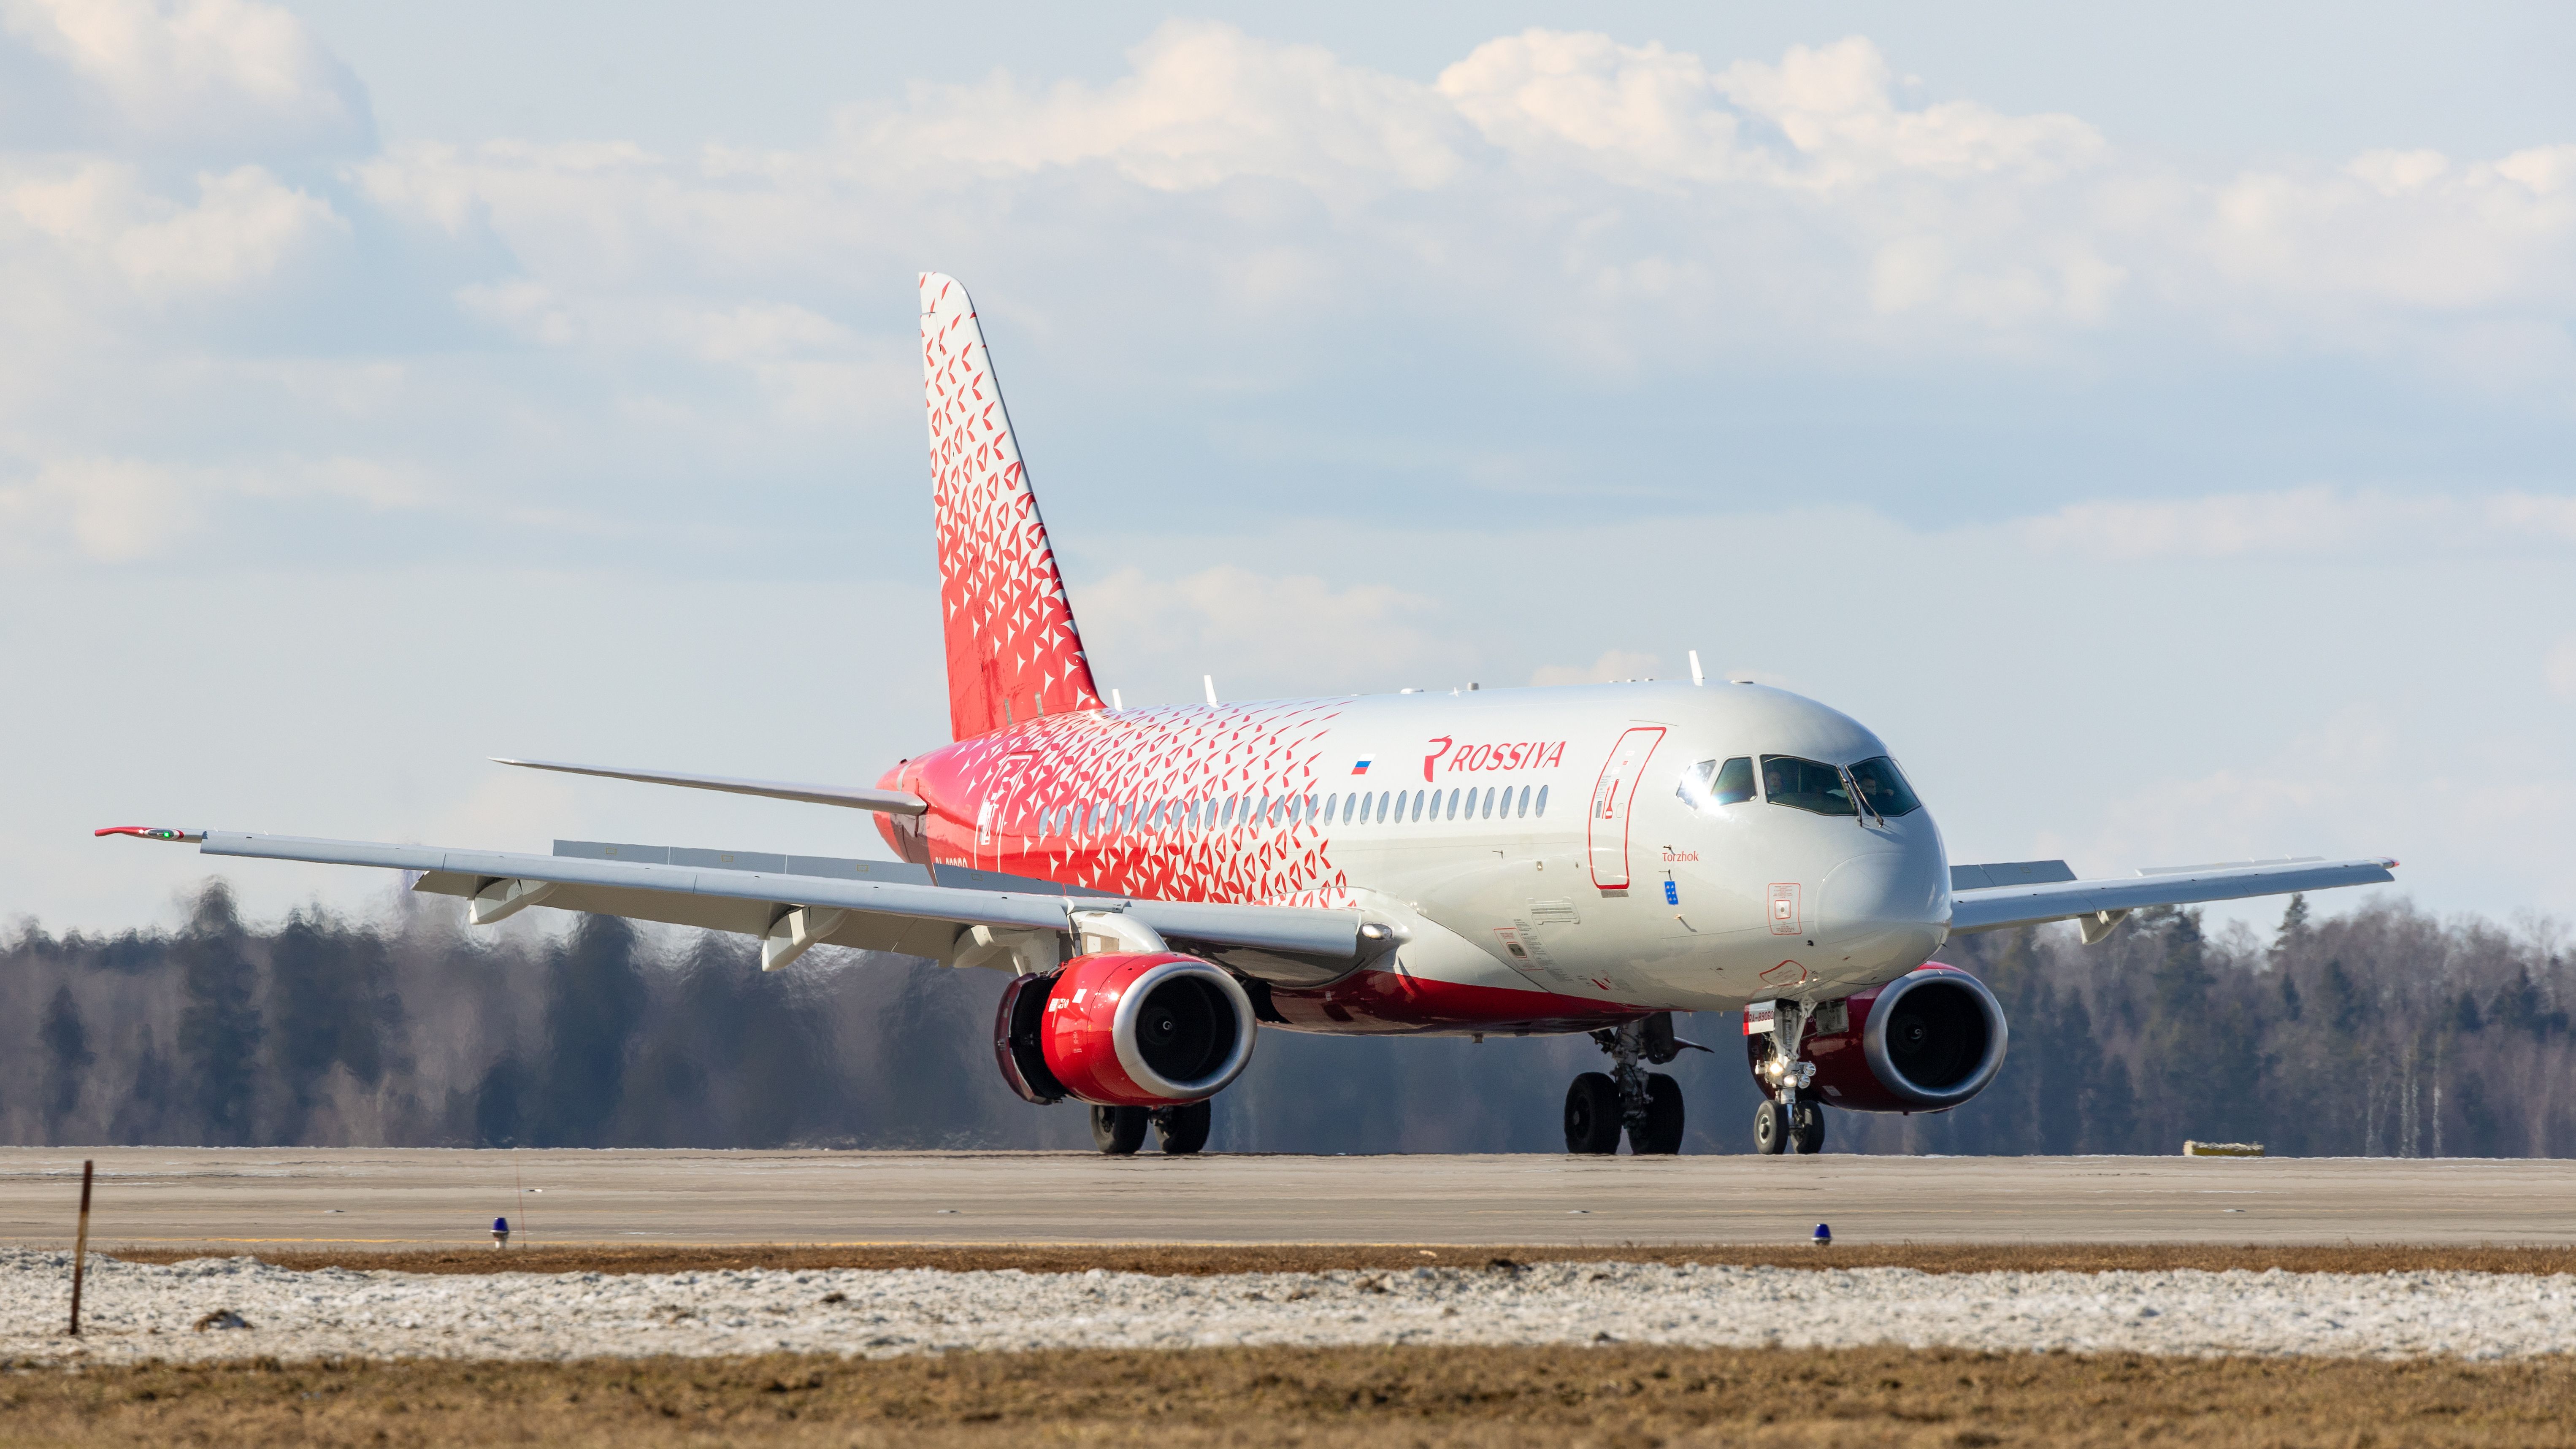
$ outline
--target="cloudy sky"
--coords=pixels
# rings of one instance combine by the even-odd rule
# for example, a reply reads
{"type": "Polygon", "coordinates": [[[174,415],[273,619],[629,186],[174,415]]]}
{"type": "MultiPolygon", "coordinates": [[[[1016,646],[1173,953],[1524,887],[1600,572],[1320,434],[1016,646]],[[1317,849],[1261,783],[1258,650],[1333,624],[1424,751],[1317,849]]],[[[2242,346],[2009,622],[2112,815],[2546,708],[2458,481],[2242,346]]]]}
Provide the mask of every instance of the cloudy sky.
{"type": "MultiPolygon", "coordinates": [[[[935,267],[973,288],[1102,681],[1135,702],[1190,698],[1207,671],[1230,697],[1683,674],[1686,652],[1847,708],[1895,744],[1962,860],[2063,856],[2088,873],[2255,855],[2393,853],[2414,900],[2436,910],[2576,912],[2576,14],[2566,6],[2168,5],[2117,16],[2039,3],[1198,6],[669,4],[0,0],[0,761],[0,913],[90,929],[162,921],[205,864],[191,852],[88,839],[99,823],[165,823],[541,850],[552,836],[881,854],[854,815],[504,772],[481,757],[514,753],[860,783],[944,735],[912,276],[935,267]]],[[[385,899],[370,874],[257,865],[228,870],[254,912],[385,899]]]]}

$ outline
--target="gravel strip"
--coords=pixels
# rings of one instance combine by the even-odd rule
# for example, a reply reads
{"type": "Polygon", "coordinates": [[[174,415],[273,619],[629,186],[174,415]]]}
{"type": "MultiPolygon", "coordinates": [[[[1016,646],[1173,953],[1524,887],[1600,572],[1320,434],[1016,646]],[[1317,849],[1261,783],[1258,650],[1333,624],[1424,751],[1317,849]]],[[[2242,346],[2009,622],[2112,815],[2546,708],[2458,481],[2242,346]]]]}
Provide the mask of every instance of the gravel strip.
{"type": "Polygon", "coordinates": [[[1948,1346],[1986,1350],[2496,1358],[2576,1350],[2576,1276],[2434,1272],[2359,1275],[2231,1272],[1980,1273],[1567,1263],[1510,1268],[1179,1276],[1131,1274],[760,1269],[651,1275],[447,1275],[279,1269],[243,1257],[147,1266],[91,1257],[80,1341],[62,1335],[70,1281],[68,1254],[0,1249],[0,1364],[357,1356],[538,1359],[805,1352],[876,1356],[967,1350],[1365,1344],[1522,1345],[1616,1342],[1704,1346],[1948,1346]]]}

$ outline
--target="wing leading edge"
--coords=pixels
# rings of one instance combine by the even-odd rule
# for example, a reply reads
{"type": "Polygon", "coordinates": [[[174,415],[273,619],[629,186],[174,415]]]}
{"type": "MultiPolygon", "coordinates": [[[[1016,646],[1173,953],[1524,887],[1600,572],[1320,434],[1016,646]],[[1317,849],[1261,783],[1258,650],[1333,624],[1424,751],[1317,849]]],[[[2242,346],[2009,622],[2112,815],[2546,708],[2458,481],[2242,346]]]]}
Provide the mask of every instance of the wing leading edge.
{"type": "Polygon", "coordinates": [[[2066,920],[2077,921],[2088,944],[2101,940],[2132,911],[2151,906],[2182,905],[2391,882],[2396,861],[2384,857],[2341,861],[2304,861],[2157,870],[2134,877],[2055,881],[1954,890],[1951,932],[1955,935],[2066,920]]]}

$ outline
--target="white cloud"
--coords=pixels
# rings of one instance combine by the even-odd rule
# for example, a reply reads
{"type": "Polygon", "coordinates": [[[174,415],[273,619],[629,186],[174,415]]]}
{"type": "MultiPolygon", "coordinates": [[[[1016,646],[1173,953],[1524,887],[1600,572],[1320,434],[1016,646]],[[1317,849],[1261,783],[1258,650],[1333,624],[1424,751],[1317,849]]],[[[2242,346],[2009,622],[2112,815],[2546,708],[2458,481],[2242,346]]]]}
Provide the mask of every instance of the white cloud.
{"type": "Polygon", "coordinates": [[[126,139],[193,152],[212,144],[301,147],[361,145],[370,129],[365,99],[351,75],[318,44],[300,20],[283,8],[240,0],[7,0],[0,4],[0,27],[57,63],[81,86],[85,98],[126,139]]]}
{"type": "Polygon", "coordinates": [[[1632,651],[1613,649],[1605,652],[1589,666],[1542,666],[1533,672],[1529,683],[1538,686],[1590,684],[1659,677],[1660,659],[1655,655],[1632,651]]]}
{"type": "Polygon", "coordinates": [[[421,506],[435,489],[416,467],[361,458],[276,459],[256,466],[178,467],[127,457],[80,456],[41,460],[23,482],[0,485],[0,519],[8,522],[9,553],[23,559],[44,556],[66,541],[80,556],[99,563],[120,564],[168,556],[206,524],[209,513],[227,499],[341,499],[381,512],[421,506]]]}
{"type": "Polygon", "coordinates": [[[2569,147],[2549,147],[2458,167],[2431,151],[2365,153],[2338,175],[2302,177],[2276,172],[2249,172],[2214,188],[2200,244],[2222,281],[2251,289],[2255,304],[2297,316],[2358,306],[2391,309],[2391,317],[2536,303],[2563,310],[2576,301],[2576,192],[2566,180],[2576,169],[2569,147]]]}
{"type": "Polygon", "coordinates": [[[1735,180],[1764,169],[1761,156],[1740,144],[1738,120],[1700,58],[1653,44],[1631,48],[1599,34],[1571,34],[1536,29],[1487,42],[1440,74],[1437,90],[1494,145],[1524,159],[1569,161],[1595,168],[1616,179],[1649,184],[1735,180]]]}
{"type": "Polygon", "coordinates": [[[2449,170],[2448,158],[2438,151],[2429,149],[2399,150],[2384,149],[2364,153],[2346,165],[2346,171],[2388,197],[2420,189],[2449,170]]]}
{"type": "Polygon", "coordinates": [[[1731,63],[1596,34],[1533,30],[1483,43],[1427,84],[1211,22],[1168,23],[1135,49],[1129,74],[1102,84],[995,76],[844,111],[832,138],[811,150],[658,155],[627,144],[402,146],[358,169],[367,197],[391,214],[465,241],[506,247],[521,275],[472,290],[536,285],[559,299],[580,293],[776,291],[782,280],[837,286],[862,265],[900,274],[926,261],[958,272],[1032,234],[1062,242],[1068,274],[1210,313],[1350,319],[1471,313],[1558,366],[1634,369],[1648,332],[1698,354],[1654,358],[1667,367],[1715,357],[1999,354],[2042,359],[2117,321],[2191,334],[2224,351],[2316,345],[2562,407],[2576,389],[2576,146],[2539,147],[2484,162],[2403,149],[2366,153],[2339,169],[2192,175],[2117,151],[2078,117],[2010,114],[1969,100],[1923,101],[1863,37],[1731,63]]]}
{"type": "Polygon", "coordinates": [[[2564,699],[2576,699],[2576,635],[2560,641],[2551,649],[2544,662],[2542,675],[2552,694],[2564,699]]]}
{"type": "MultiPolygon", "coordinates": [[[[2040,837],[2042,851],[2067,858],[2084,874],[2124,874],[2135,867],[2305,856],[2334,858],[2393,857],[2401,862],[2391,894],[2454,893],[2483,872],[2522,900],[2564,909],[2565,883],[2551,852],[2532,848],[2576,802],[2576,782],[2551,760],[2534,760],[2529,739],[2488,735],[2452,721],[2432,748],[2382,705],[2348,705],[2239,765],[2189,777],[2144,778],[2121,796],[2083,802],[2089,823],[2072,832],[2040,837]]],[[[2339,909],[2356,903],[2356,893],[2339,891],[2317,903],[2339,909]]],[[[2254,912],[2278,914],[2278,901],[2250,906],[2254,912]]]]}
{"type": "Polygon", "coordinates": [[[1855,36],[1820,48],[1792,46],[1777,66],[1742,61],[1725,71],[1718,83],[1738,105],[1775,123],[1812,167],[1811,179],[1820,184],[1847,183],[1894,171],[1916,171],[1946,178],[2009,172],[2041,181],[2090,164],[2106,153],[2105,141],[2090,126],[2069,115],[2008,116],[1973,102],[1945,102],[1910,110],[1896,104],[1894,76],[1882,53],[1867,39],[1855,36]]]}
{"type": "Polygon", "coordinates": [[[324,241],[347,236],[348,225],[326,202],[285,184],[257,165],[197,176],[195,205],[184,204],[153,194],[133,167],[94,161],[71,169],[0,175],[0,221],[10,220],[55,244],[61,257],[77,270],[106,271],[136,294],[149,298],[224,291],[266,281],[302,252],[324,241]]]}
{"type": "MultiPolygon", "coordinates": [[[[1429,601],[1386,585],[1367,583],[1336,587],[1312,575],[1267,575],[1230,563],[1180,575],[1129,566],[1079,590],[1075,601],[1088,636],[1117,643],[1119,660],[1138,669],[1185,675],[1214,674],[1222,691],[1230,677],[1309,682],[1313,686],[1418,666],[1433,657],[1430,634],[1419,620],[1432,609],[1429,601]]],[[[1094,644],[1095,671],[1108,668],[1094,644]]],[[[1102,675],[1103,688],[1119,681],[1102,675]]]]}
{"type": "Polygon", "coordinates": [[[131,459],[87,458],[47,462],[27,484],[0,488],[0,517],[8,517],[21,547],[44,534],[66,534],[82,555],[101,562],[125,562],[157,555],[196,524],[196,503],[171,470],[131,459]]]}
{"type": "Polygon", "coordinates": [[[2103,500],[2080,503],[2013,525],[2012,531],[2033,548],[2120,559],[2209,558],[2260,555],[2353,556],[2393,553],[2482,552],[2576,547],[2576,499],[2505,491],[2481,495],[2405,495],[2314,486],[2276,492],[2211,496],[2179,500],[2103,500]]]}
{"type": "Polygon", "coordinates": [[[1759,182],[1780,186],[1830,188],[1908,171],[1953,178],[2007,171],[2042,180],[2089,164],[2106,150],[2097,132],[2071,116],[2009,117],[1974,103],[1954,102],[1909,109],[1898,104],[1896,77],[1875,44],[1856,36],[1822,47],[1792,46],[1777,65],[1746,61],[1714,74],[1700,57],[1655,44],[1625,46],[1605,35],[1534,30],[1488,42],[1442,73],[1437,87],[1491,142],[1521,158],[1580,161],[1631,184],[1759,182]],[[1760,139],[1776,131],[1786,147],[1760,139]]]}
{"type": "Polygon", "coordinates": [[[910,346],[890,348],[883,337],[865,337],[811,309],[788,303],[747,300],[712,305],[696,298],[561,290],[530,278],[460,288],[456,299],[467,312],[529,343],[549,348],[584,349],[603,357],[646,353],[679,358],[748,375],[773,402],[777,417],[805,425],[836,429],[917,409],[919,362],[910,346]]]}
{"type": "Polygon", "coordinates": [[[1348,65],[1320,46],[1261,42],[1228,25],[1172,20],[1131,53],[1133,74],[1100,88],[1070,82],[1027,89],[1002,72],[974,86],[915,87],[907,106],[894,112],[855,110],[843,116],[844,149],[856,165],[887,171],[958,170],[995,176],[1103,162],[1134,182],[1159,189],[1193,190],[1244,177],[1271,177],[1332,189],[1368,184],[1413,188],[1435,186],[1456,173],[1464,131],[1449,108],[1421,84],[1348,65]]]}

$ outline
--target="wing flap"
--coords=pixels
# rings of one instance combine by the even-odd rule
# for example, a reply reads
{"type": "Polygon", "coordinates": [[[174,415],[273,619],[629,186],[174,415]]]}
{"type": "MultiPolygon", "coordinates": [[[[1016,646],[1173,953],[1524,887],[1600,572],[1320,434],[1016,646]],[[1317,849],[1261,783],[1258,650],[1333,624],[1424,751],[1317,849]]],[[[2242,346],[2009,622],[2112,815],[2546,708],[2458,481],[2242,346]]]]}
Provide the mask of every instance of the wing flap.
{"type": "MultiPolygon", "coordinates": [[[[1119,912],[1178,942],[1355,964],[1361,950],[1359,912],[1251,904],[1174,902],[835,878],[580,857],[473,851],[208,830],[199,848],[204,854],[397,869],[419,873],[414,890],[473,899],[507,880],[548,883],[544,906],[763,936],[786,908],[821,907],[846,913],[824,940],[836,944],[940,958],[963,928],[1070,932],[1070,910],[1119,912]]],[[[1311,966],[1296,984],[1310,984],[1311,966]]]]}
{"type": "Polygon", "coordinates": [[[1951,931],[1954,935],[2087,917],[2115,916],[2144,907],[2193,904],[2391,882],[2396,861],[2382,857],[2356,860],[2288,862],[2270,865],[2165,870],[2129,878],[2108,878],[2000,886],[1954,892],[1951,931]]]}

